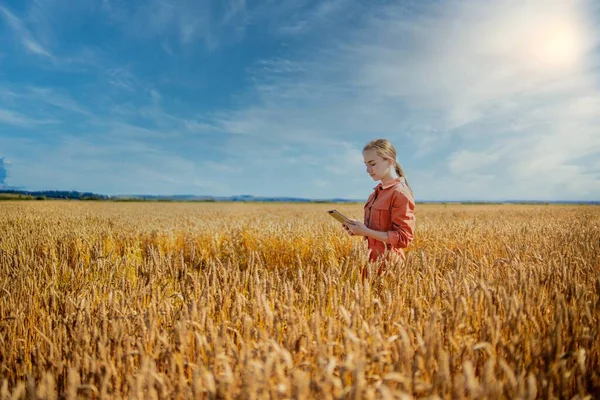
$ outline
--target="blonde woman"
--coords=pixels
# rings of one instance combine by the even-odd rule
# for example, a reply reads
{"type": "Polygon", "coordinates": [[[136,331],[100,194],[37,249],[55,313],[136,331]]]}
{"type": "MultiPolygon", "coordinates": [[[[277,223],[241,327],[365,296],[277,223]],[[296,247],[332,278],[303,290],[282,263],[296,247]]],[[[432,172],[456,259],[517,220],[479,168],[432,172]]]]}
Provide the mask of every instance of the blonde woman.
{"type": "MultiPolygon", "coordinates": [[[[386,139],[376,139],[364,145],[363,154],[367,172],[374,181],[379,181],[373,192],[369,197],[364,207],[364,223],[354,219],[352,225],[348,224],[343,225],[350,235],[364,236],[368,243],[370,261],[383,261],[390,252],[396,253],[402,259],[406,258],[403,250],[413,241],[415,226],[415,203],[412,190],[408,184],[404,172],[396,159],[396,148],[386,139]]],[[[382,273],[386,263],[382,262],[377,274],[382,273]]],[[[366,276],[366,268],[361,273],[363,280],[366,276]]]]}

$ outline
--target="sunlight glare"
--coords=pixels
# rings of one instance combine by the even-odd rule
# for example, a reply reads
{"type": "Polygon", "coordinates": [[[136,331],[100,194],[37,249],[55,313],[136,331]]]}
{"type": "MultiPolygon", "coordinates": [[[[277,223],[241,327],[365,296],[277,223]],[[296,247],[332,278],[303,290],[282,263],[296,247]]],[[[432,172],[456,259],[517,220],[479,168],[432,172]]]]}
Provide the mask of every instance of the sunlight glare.
{"type": "Polygon", "coordinates": [[[583,43],[584,39],[582,33],[577,24],[572,21],[558,21],[540,28],[531,44],[530,54],[537,65],[545,69],[566,69],[574,67],[579,64],[583,53],[583,43]]]}

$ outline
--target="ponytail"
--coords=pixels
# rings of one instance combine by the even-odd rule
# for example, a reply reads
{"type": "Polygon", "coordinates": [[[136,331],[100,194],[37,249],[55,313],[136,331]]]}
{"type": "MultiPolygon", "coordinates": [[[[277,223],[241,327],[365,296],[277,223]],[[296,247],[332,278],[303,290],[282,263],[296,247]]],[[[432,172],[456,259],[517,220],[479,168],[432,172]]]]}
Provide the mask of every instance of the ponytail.
{"type": "Polygon", "coordinates": [[[397,160],[394,160],[394,167],[398,177],[403,177],[410,191],[414,198],[414,194],[413,191],[408,182],[406,178],[406,176],[400,164],[399,164],[397,160]]]}

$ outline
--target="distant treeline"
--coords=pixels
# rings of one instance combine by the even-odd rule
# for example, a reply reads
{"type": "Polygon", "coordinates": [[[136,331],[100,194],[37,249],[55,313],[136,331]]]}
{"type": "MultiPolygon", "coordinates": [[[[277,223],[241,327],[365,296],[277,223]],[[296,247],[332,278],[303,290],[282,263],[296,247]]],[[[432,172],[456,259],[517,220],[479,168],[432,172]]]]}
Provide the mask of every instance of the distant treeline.
{"type": "MultiPolygon", "coordinates": [[[[335,198],[331,199],[314,199],[290,197],[257,197],[250,195],[224,196],[170,195],[122,195],[112,196],[88,192],[49,190],[40,191],[8,190],[0,190],[0,200],[46,200],[59,199],[80,200],[132,202],[146,201],[155,202],[253,202],[268,203],[272,202],[289,203],[361,203],[365,201],[335,198]]],[[[600,201],[557,201],[515,200],[493,201],[464,200],[460,201],[417,201],[418,204],[440,204],[444,205],[459,204],[469,205],[500,204],[533,204],[537,205],[562,204],[589,204],[600,205],[600,201]]]]}
{"type": "Polygon", "coordinates": [[[124,202],[137,202],[141,201],[162,202],[251,202],[320,203],[347,203],[356,202],[355,200],[337,199],[315,199],[288,197],[257,197],[250,195],[222,196],[175,195],[118,195],[112,196],[88,192],[47,190],[42,191],[6,190],[0,190],[0,200],[43,200],[50,199],[91,200],[101,201],[106,200],[124,202]]]}
{"type": "Polygon", "coordinates": [[[88,192],[68,191],[47,190],[41,191],[4,190],[0,190],[0,200],[34,200],[57,199],[88,200],[109,200],[110,196],[88,192]]]}

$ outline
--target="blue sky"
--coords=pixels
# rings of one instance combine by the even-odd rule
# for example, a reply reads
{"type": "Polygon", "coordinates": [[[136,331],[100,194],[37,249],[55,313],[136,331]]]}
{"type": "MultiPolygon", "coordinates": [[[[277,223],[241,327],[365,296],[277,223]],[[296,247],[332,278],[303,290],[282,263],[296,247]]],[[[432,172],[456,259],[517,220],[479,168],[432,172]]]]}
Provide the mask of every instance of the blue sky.
{"type": "Polygon", "coordinates": [[[170,194],[286,196],[365,199],[376,183],[366,174],[361,153],[362,146],[372,138],[385,137],[392,141],[418,200],[497,199],[600,200],[600,3],[589,0],[471,0],[439,1],[327,0],[316,2],[299,0],[141,1],[105,0],[2,0],[0,6],[0,185],[32,190],[51,189],[90,191],[108,194],[170,194]]]}

